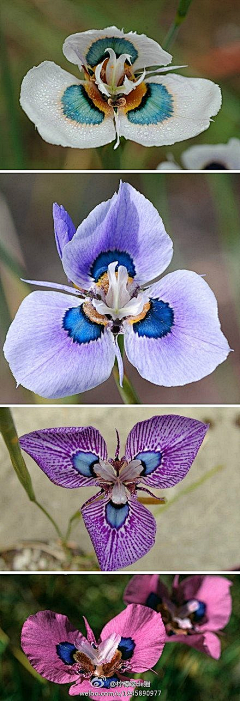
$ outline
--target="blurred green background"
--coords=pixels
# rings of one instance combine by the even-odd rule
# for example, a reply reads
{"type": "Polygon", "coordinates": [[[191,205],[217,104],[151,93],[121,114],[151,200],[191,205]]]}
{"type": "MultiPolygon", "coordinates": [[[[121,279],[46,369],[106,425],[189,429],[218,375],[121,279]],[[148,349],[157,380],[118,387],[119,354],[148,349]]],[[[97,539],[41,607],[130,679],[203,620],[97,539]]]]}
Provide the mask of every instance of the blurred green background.
{"type": "MultiPolygon", "coordinates": [[[[240,218],[239,205],[240,175],[228,173],[220,174],[160,173],[148,174],[128,174],[124,178],[152,201],[162,216],[166,228],[174,242],[174,255],[167,272],[185,268],[203,275],[217,297],[222,328],[234,352],[209,376],[198,382],[175,388],[158,387],[141,378],[136,369],[126,361],[126,370],[143,404],[238,404],[240,400],[240,311],[239,300],[240,218]]],[[[0,269],[1,341],[3,345],[6,332],[24,296],[32,289],[20,281],[20,278],[66,283],[66,279],[55,247],[52,218],[52,203],[56,201],[67,209],[77,226],[99,202],[112,196],[119,184],[119,175],[112,173],[90,174],[67,173],[41,174],[0,174],[0,269]]],[[[16,390],[15,382],[1,354],[1,402],[7,404],[30,403],[42,400],[20,387],[16,390]]],[[[108,381],[92,390],[69,401],[90,404],[112,404],[122,402],[112,376],[108,381]]]]}
{"type": "MultiPolygon", "coordinates": [[[[2,575],[0,579],[1,613],[0,651],[1,657],[0,680],[1,701],[61,701],[68,698],[68,685],[56,685],[34,676],[32,668],[25,662],[26,658],[20,651],[20,634],[22,625],[28,616],[42,609],[49,609],[67,615],[75,627],[84,633],[82,615],[86,616],[97,637],[105,623],[123,609],[122,594],[130,578],[126,575],[37,575],[2,575]]],[[[151,681],[151,689],[161,689],[161,701],[209,701],[213,699],[217,701],[235,701],[239,700],[240,670],[239,662],[240,648],[239,636],[240,614],[240,578],[237,574],[226,575],[232,580],[233,614],[221,637],[222,653],[220,660],[216,661],[199,652],[180,644],[167,644],[155,669],[159,676],[147,671],[143,678],[151,681]]],[[[163,575],[162,579],[169,587],[173,577],[169,575],[163,575]]]]}
{"type": "MultiPolygon", "coordinates": [[[[110,0],[89,0],[85,2],[78,0],[1,0],[1,26],[2,84],[0,95],[0,167],[6,169],[101,169],[100,150],[75,150],[55,146],[45,143],[19,105],[20,86],[23,78],[29,69],[45,60],[51,60],[74,75],[79,76],[78,68],[67,61],[62,53],[62,44],[67,35],[93,28],[100,29],[110,25],[145,34],[162,44],[176,13],[179,0],[130,0],[118,0],[117,4],[110,0]]],[[[159,162],[165,159],[167,153],[173,153],[177,162],[183,150],[193,144],[226,142],[231,137],[239,135],[240,87],[239,80],[240,58],[240,9],[239,0],[200,0],[193,0],[186,19],[170,52],[173,56],[173,65],[187,64],[187,68],[179,70],[182,75],[209,78],[220,84],[223,92],[223,107],[208,130],[196,138],[165,148],[147,148],[128,141],[123,152],[122,167],[128,169],[155,169],[159,162]]],[[[112,169],[119,167],[115,163],[117,157],[110,147],[112,169]]]]}

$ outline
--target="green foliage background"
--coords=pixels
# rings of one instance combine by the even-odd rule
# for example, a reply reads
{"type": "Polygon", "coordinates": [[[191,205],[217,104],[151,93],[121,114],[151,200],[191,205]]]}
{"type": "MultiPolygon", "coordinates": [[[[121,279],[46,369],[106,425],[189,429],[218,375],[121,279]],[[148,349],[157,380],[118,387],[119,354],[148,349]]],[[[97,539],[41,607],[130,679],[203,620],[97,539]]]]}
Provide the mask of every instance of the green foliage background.
{"type": "MultiPolygon", "coordinates": [[[[66,614],[74,625],[84,633],[82,614],[87,617],[96,634],[100,634],[102,628],[105,623],[124,608],[122,598],[125,587],[130,578],[129,575],[30,575],[4,575],[0,577],[1,617],[0,651],[1,655],[0,678],[0,701],[63,701],[68,699],[68,685],[59,686],[33,676],[32,668],[23,664],[26,658],[20,654],[20,633],[22,625],[28,616],[43,608],[66,614]]],[[[240,688],[240,668],[239,664],[240,646],[239,635],[240,613],[240,578],[237,574],[225,575],[232,580],[233,614],[222,636],[222,656],[218,662],[199,652],[179,644],[167,644],[156,667],[157,677],[151,672],[145,673],[144,678],[151,680],[151,688],[161,690],[161,701],[208,701],[212,699],[219,701],[238,701],[240,688]]],[[[170,586],[172,575],[163,575],[162,579],[170,586]]]]}

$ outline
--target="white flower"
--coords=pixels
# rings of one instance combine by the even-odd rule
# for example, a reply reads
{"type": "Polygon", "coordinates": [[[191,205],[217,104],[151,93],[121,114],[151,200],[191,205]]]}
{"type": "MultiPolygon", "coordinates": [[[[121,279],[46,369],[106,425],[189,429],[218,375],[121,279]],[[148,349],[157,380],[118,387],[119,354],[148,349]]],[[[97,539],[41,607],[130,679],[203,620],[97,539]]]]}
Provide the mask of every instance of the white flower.
{"type": "Polygon", "coordinates": [[[158,66],[165,66],[171,62],[172,56],[161,48],[158,43],[144,35],[138,35],[133,32],[125,33],[114,26],[101,30],[92,30],[71,35],[64,41],[63,52],[67,59],[78,66],[84,75],[82,79],[77,79],[51,61],[46,61],[31,69],[25,77],[22,84],[20,102],[23,109],[36,126],[40,134],[47,142],[73,148],[92,148],[104,145],[116,139],[116,147],[121,136],[146,146],[170,145],[176,142],[195,136],[208,128],[212,117],[219,111],[221,104],[221,92],[219,87],[210,80],[195,78],[186,78],[178,74],[161,75],[166,69],[158,66]]]}
{"type": "MultiPolygon", "coordinates": [[[[181,160],[185,169],[190,170],[240,170],[240,139],[233,138],[228,141],[228,144],[220,144],[210,145],[206,144],[193,146],[182,153],[181,160]]],[[[167,161],[162,162],[157,166],[157,170],[182,170],[181,166],[174,161],[172,155],[169,153],[167,161]]]]}

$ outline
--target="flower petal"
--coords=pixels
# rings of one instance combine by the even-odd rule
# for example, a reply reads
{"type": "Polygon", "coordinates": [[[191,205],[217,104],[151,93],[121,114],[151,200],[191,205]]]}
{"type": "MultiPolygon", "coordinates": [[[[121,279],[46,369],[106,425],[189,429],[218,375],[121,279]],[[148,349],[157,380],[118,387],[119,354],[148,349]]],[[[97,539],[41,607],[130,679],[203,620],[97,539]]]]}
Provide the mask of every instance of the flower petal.
{"type": "Polygon", "coordinates": [[[155,520],[151,513],[134,497],[130,497],[127,504],[116,505],[111,502],[108,497],[105,497],[88,505],[83,505],[82,510],[83,519],[93,544],[101,569],[105,571],[120,569],[129,565],[136,561],[145,555],[154,544],[155,540],[156,526],[155,520]]]}
{"type": "MultiPolygon", "coordinates": [[[[65,643],[65,652],[68,645],[70,650],[72,645],[77,647],[85,639],[79,631],[75,630],[66,616],[50,611],[41,611],[34,615],[30,616],[24,624],[22,630],[21,645],[31,664],[38,673],[49,680],[61,684],[68,683],[79,679],[79,674],[76,668],[74,661],[65,662],[59,655],[59,645],[65,643]]],[[[69,655],[69,661],[71,656],[69,655]]]]}
{"type": "Polygon", "coordinates": [[[158,65],[166,65],[171,62],[172,56],[167,52],[155,41],[149,38],[143,34],[139,35],[134,32],[125,33],[113,26],[100,30],[91,30],[71,35],[65,40],[63,47],[63,52],[67,59],[73,63],[81,66],[84,59],[86,64],[93,68],[106,58],[106,49],[110,48],[114,50],[117,58],[122,54],[127,53],[131,56],[131,62],[134,67],[134,70],[149,66],[158,65]]]}
{"type": "Polygon", "coordinates": [[[56,243],[57,248],[60,258],[62,258],[62,252],[64,247],[73,237],[76,231],[76,228],[73,223],[68,213],[61,204],[60,207],[57,203],[53,203],[53,211],[54,227],[56,243]]]}
{"type": "Polygon", "coordinates": [[[49,428],[31,432],[21,437],[19,441],[21,446],[35,461],[52,482],[63,487],[74,488],[85,486],[95,485],[97,477],[94,471],[94,466],[99,464],[99,459],[107,459],[107,448],[104,440],[98,430],[91,426],[84,428],[49,428]]]}
{"type": "Polygon", "coordinates": [[[71,242],[65,246],[63,254],[63,267],[68,277],[80,286],[89,286],[93,280],[97,281],[107,270],[110,263],[116,261],[127,268],[129,276],[134,278],[138,283],[145,282],[158,276],[170,263],[172,256],[172,242],[165,230],[162,220],[154,206],[140,193],[127,183],[121,183],[118,192],[109,200],[98,205],[79,226],[75,235],[71,242]]]}
{"type": "Polygon", "coordinates": [[[201,652],[203,652],[209,656],[215,659],[219,659],[221,654],[221,644],[219,639],[213,632],[205,631],[207,632],[190,635],[176,635],[166,636],[165,642],[174,643],[179,642],[187,645],[196,649],[201,652]]]}
{"type": "Polygon", "coordinates": [[[156,488],[165,488],[172,487],[184,478],[189,470],[202,443],[209,426],[197,420],[175,415],[163,415],[161,416],[155,416],[148,420],[137,423],[129,433],[126,444],[125,456],[127,460],[140,459],[145,468],[143,474],[145,483],[156,488]]]}
{"type": "Polygon", "coordinates": [[[86,82],[79,80],[52,62],[46,61],[28,72],[22,83],[20,103],[30,120],[34,123],[43,139],[50,143],[72,148],[94,148],[111,142],[115,137],[115,129],[110,109],[105,115],[107,108],[102,107],[95,105],[90,97],[86,82]]]}
{"type": "Polygon", "coordinates": [[[138,673],[146,671],[154,666],[157,662],[162,653],[165,641],[165,628],[162,621],[161,615],[144,606],[136,604],[130,604],[127,608],[106,624],[101,633],[101,639],[105,639],[113,632],[120,634],[124,638],[132,638],[135,644],[131,661],[131,670],[138,673]]]}
{"type": "Polygon", "coordinates": [[[96,324],[85,318],[81,310],[81,302],[74,297],[56,292],[41,292],[35,291],[24,299],[8,332],[4,347],[5,356],[18,383],[42,396],[50,398],[62,397],[85,391],[105,381],[110,375],[115,360],[115,352],[112,334],[101,324],[96,324]]]}
{"type": "Polygon", "coordinates": [[[240,170],[240,139],[232,138],[225,144],[204,144],[193,146],[182,153],[181,159],[183,164],[186,169],[195,170],[233,170],[235,169],[240,170]]]}
{"type": "Polygon", "coordinates": [[[137,324],[125,323],[125,348],[128,359],[138,370],[141,376],[156,384],[167,386],[178,386],[199,380],[209,374],[222,362],[226,359],[230,349],[226,339],[221,331],[215,295],[202,277],[191,271],[182,270],[169,274],[149,288],[149,294],[151,298],[161,300],[163,307],[154,316],[151,312],[148,327],[146,318],[137,324]],[[172,310],[172,325],[166,314],[167,309],[172,310]]]}
{"type": "Polygon", "coordinates": [[[219,86],[209,80],[197,78],[186,78],[176,74],[164,76],[157,76],[150,78],[146,81],[147,90],[139,104],[128,111],[124,108],[119,109],[119,121],[120,135],[146,146],[155,146],[170,145],[197,135],[209,127],[211,118],[218,113],[221,106],[221,92],[219,86]]]}
{"type": "Polygon", "coordinates": [[[228,622],[231,614],[232,604],[230,592],[230,588],[233,583],[225,577],[214,575],[198,575],[182,580],[178,586],[177,591],[177,598],[183,601],[195,598],[206,603],[206,613],[207,621],[199,624],[199,629],[202,631],[208,630],[215,631],[221,630],[228,622]]]}
{"type": "Polygon", "coordinates": [[[147,575],[134,575],[130,580],[125,590],[123,598],[126,604],[133,603],[146,605],[146,601],[151,593],[157,594],[158,590],[159,578],[159,574],[147,575]]]}

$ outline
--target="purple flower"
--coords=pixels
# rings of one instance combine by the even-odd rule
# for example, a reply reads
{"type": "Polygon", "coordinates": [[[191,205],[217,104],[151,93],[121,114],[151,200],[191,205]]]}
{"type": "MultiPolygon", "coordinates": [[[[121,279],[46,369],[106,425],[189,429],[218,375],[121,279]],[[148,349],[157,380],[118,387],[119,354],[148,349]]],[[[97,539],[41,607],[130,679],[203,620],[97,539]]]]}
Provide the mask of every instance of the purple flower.
{"type": "Polygon", "coordinates": [[[185,477],[194,460],[208,429],[207,425],[197,420],[174,415],[155,416],[148,420],[137,423],[130,432],[127,438],[124,457],[119,460],[119,439],[115,459],[108,458],[106,443],[98,430],[93,427],[79,428],[55,428],[45,429],[27,434],[20,438],[20,445],[37,463],[53,483],[68,488],[97,486],[101,489],[83,505],[81,509],[83,518],[97,555],[101,570],[115,570],[129,565],[145,555],[155,543],[156,523],[154,517],[137,499],[138,490],[149,493],[148,487],[165,489],[178,483],[185,477]]]}
{"type": "Polygon", "coordinates": [[[53,287],[61,291],[34,292],[24,299],[8,332],[4,348],[5,356],[18,383],[44,397],[56,398],[86,391],[105,381],[111,373],[117,355],[121,381],[123,369],[117,338],[119,334],[124,334],[125,351],[129,360],[144,378],[157,385],[178,386],[198,380],[212,372],[218,364],[225,360],[230,350],[226,339],[220,329],[215,296],[202,277],[188,270],[174,272],[145,288],[147,281],[160,275],[170,262],[172,255],[172,242],[157,211],[149,201],[125,182],[111,199],[98,205],[81,224],[76,232],[70,218],[63,207],[54,206],[54,218],[57,247],[66,274],[76,288],[49,283],[33,283],[53,287]]]}
{"type": "Polygon", "coordinates": [[[184,643],[216,659],[220,658],[221,650],[220,641],[216,634],[228,623],[231,613],[231,604],[230,587],[233,583],[224,577],[213,575],[196,575],[186,578],[179,583],[179,574],[174,577],[172,592],[169,593],[166,587],[159,579],[158,575],[135,575],[125,589],[124,600],[126,604],[131,602],[144,604],[154,610],[161,612],[166,632],[165,642],[179,642],[184,643]]]}
{"type": "Polygon", "coordinates": [[[66,616],[50,611],[41,611],[29,617],[22,627],[22,647],[30,662],[39,674],[51,681],[60,684],[75,682],[69,690],[69,695],[78,695],[86,693],[90,697],[96,687],[101,687],[101,695],[107,701],[113,699],[113,687],[117,687],[116,696],[121,701],[133,693],[135,682],[124,675],[144,672],[153,667],[157,662],[162,653],[165,640],[165,633],[160,614],[140,605],[132,604],[105,625],[101,633],[99,641],[96,640],[93,632],[85,618],[87,638],[73,627],[66,616]]]}

